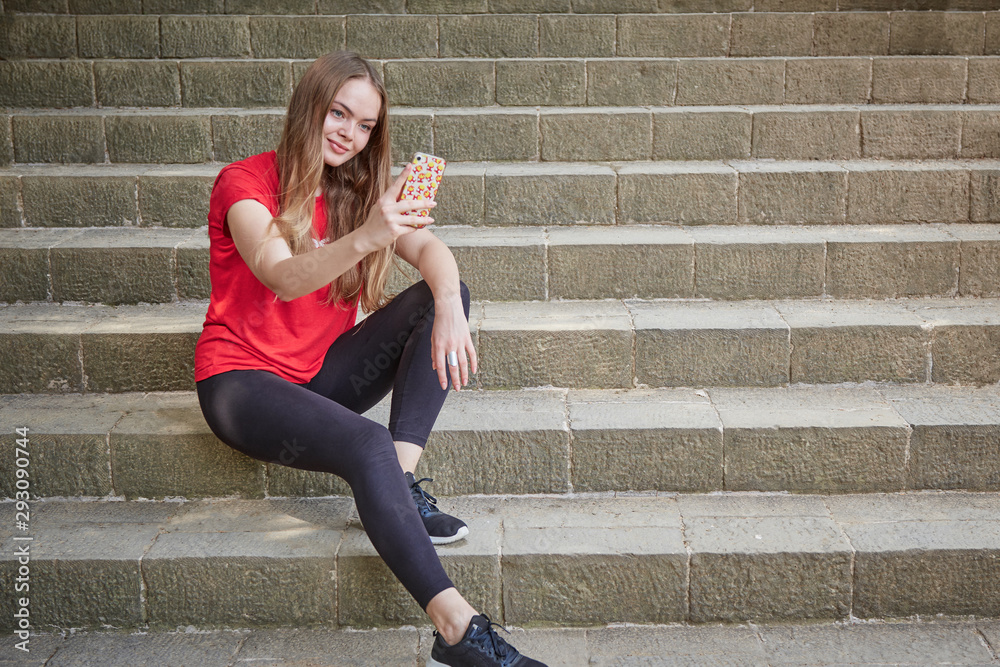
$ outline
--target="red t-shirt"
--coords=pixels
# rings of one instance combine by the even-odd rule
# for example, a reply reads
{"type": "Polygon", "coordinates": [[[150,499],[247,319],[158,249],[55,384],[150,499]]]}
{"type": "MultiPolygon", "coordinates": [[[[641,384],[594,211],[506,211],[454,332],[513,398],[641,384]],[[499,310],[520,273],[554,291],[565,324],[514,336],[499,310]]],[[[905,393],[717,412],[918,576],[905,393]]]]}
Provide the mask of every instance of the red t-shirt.
{"type": "MultiPolygon", "coordinates": [[[[357,304],[325,304],[328,286],[285,303],[255,277],[237,249],[226,221],[228,210],[236,201],[253,199],[265,205],[273,215],[277,215],[279,183],[275,150],[226,165],[217,175],[210,198],[209,223],[211,296],[203,331],[196,345],[195,358],[195,380],[199,381],[226,371],[240,369],[265,369],[295,383],[308,382],[319,370],[326,352],[335,339],[355,324],[357,304]]],[[[314,215],[314,228],[317,240],[324,238],[327,218],[324,198],[318,196],[314,215]]]]}

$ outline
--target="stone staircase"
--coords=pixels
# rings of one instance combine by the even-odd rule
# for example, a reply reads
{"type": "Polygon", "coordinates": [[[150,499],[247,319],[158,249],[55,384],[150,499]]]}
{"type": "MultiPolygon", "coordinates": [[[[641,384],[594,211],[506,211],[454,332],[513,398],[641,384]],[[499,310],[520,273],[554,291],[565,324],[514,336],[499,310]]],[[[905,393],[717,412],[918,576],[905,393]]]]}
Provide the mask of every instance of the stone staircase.
{"type": "MultiPolygon", "coordinates": [[[[453,250],[475,301],[470,324],[482,364],[473,388],[450,396],[418,472],[436,479],[430,490],[472,526],[468,541],[438,548],[447,570],[472,603],[504,623],[531,626],[890,619],[920,616],[1000,617],[1000,73],[1000,10],[993,0],[178,0],[2,0],[0,60],[0,301],[0,422],[4,428],[0,515],[0,581],[7,592],[18,575],[13,536],[31,535],[31,619],[35,630],[406,626],[426,620],[371,549],[340,478],[258,462],[217,442],[201,416],[193,389],[193,352],[209,297],[206,215],[211,183],[223,164],[274,147],[293,84],[314,57],[345,46],[378,61],[390,92],[396,162],[421,149],[449,159],[434,230],[453,250]],[[15,427],[29,428],[30,530],[15,528],[15,427]]],[[[15,598],[0,597],[0,627],[12,628],[15,598]]]]}

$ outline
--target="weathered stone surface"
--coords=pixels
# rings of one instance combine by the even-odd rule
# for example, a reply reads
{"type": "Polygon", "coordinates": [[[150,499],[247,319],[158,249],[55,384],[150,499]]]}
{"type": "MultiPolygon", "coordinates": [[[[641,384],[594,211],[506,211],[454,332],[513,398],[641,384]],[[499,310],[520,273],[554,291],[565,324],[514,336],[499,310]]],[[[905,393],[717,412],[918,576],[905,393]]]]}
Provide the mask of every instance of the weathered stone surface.
{"type": "MultiPolygon", "coordinates": [[[[372,4],[380,7],[384,6],[388,7],[399,6],[399,10],[380,10],[389,13],[401,13],[405,5],[407,11],[419,14],[452,13],[456,14],[465,13],[488,13],[488,0],[365,0],[366,3],[372,4]]],[[[321,13],[323,8],[324,2],[328,3],[333,2],[335,7],[347,7],[348,9],[332,13],[343,13],[353,11],[357,11],[356,4],[353,0],[321,0],[320,5],[321,13]]]]}
{"type": "MultiPolygon", "coordinates": [[[[366,58],[435,58],[439,55],[438,46],[438,18],[434,16],[408,16],[350,15],[346,22],[346,42],[347,48],[366,58]]],[[[429,103],[424,106],[434,105],[429,103]]]]}
{"type": "Polygon", "coordinates": [[[607,0],[573,0],[573,8],[574,12],[583,14],[588,13],[649,13],[658,11],[658,3],[654,0],[618,0],[614,2],[607,0]]]}
{"type": "Polygon", "coordinates": [[[791,328],[791,383],[827,383],[877,381],[894,382],[918,382],[926,380],[926,361],[930,335],[921,325],[921,319],[897,304],[877,304],[835,301],[814,303],[779,302],[775,307],[791,328]]]}
{"type": "Polygon", "coordinates": [[[812,296],[819,296],[823,293],[825,252],[823,235],[809,229],[734,228],[722,227],[694,227],[689,233],[695,243],[696,267],[694,296],[730,300],[812,296]]]}
{"type": "Polygon", "coordinates": [[[690,236],[685,231],[669,228],[611,228],[550,229],[548,233],[548,290],[550,298],[568,298],[573,299],[689,297],[693,295],[695,248],[690,236]]]}
{"type": "Polygon", "coordinates": [[[538,114],[532,110],[506,110],[500,113],[490,110],[464,110],[458,111],[442,110],[434,115],[434,149],[454,161],[526,161],[537,160],[539,153],[538,114]]]}
{"type": "Polygon", "coordinates": [[[652,159],[657,160],[720,160],[750,157],[752,133],[752,114],[745,111],[719,111],[706,109],[704,113],[688,108],[653,109],[653,130],[652,159]]]}
{"type": "Polygon", "coordinates": [[[785,63],[780,60],[758,59],[705,59],[683,59],[678,62],[676,104],[685,105],[781,104],[785,100],[784,81],[785,63]]]}
{"type": "Polygon", "coordinates": [[[962,222],[969,219],[969,174],[959,165],[924,163],[859,163],[848,163],[847,221],[851,223],[962,222]]]}
{"type": "Polygon", "coordinates": [[[207,163],[212,157],[212,129],[209,115],[172,115],[109,115],[105,120],[109,158],[113,162],[140,163],[207,163]]]}
{"type": "Polygon", "coordinates": [[[962,114],[961,147],[961,158],[1000,158],[1000,112],[980,110],[967,110],[962,114]]]}
{"type": "Polygon", "coordinates": [[[951,299],[920,302],[913,304],[910,309],[933,328],[931,347],[933,358],[931,381],[936,383],[982,385],[1000,382],[1000,357],[993,353],[1000,342],[1000,301],[988,299],[958,300],[951,299]]]}
{"type": "Polygon", "coordinates": [[[87,163],[104,162],[105,142],[103,120],[98,116],[73,115],[69,116],[40,115],[36,116],[13,116],[13,139],[14,157],[17,162],[30,163],[87,163]]]}
{"type": "Polygon", "coordinates": [[[831,12],[829,13],[815,13],[814,18],[814,55],[821,56],[887,55],[889,47],[889,15],[885,13],[831,12]]]}
{"type": "Polygon", "coordinates": [[[266,61],[245,62],[233,61],[181,62],[180,67],[184,106],[195,107],[286,107],[291,94],[291,74],[288,62],[266,61]]]}
{"type": "Polygon", "coordinates": [[[128,106],[179,106],[181,102],[180,75],[177,62],[141,61],[103,61],[94,63],[94,72],[97,102],[105,107],[128,106]]]}
{"type": "Polygon", "coordinates": [[[51,288],[49,273],[49,248],[79,233],[75,231],[39,229],[1,229],[0,237],[0,299],[7,302],[22,301],[43,301],[47,299],[51,288]]]}
{"type": "MultiPolygon", "coordinates": [[[[679,662],[725,664],[743,667],[764,664],[767,659],[756,632],[749,628],[724,626],[702,626],[695,628],[687,625],[664,627],[613,627],[589,629],[587,634],[591,665],[606,667],[629,660],[636,661],[644,660],[652,664],[666,656],[679,662]]],[[[581,661],[573,664],[585,664],[581,661]]]]}
{"type": "Polygon", "coordinates": [[[1000,222],[1000,169],[972,169],[970,174],[971,186],[971,201],[970,220],[974,222],[1000,222]]]}
{"type": "Polygon", "coordinates": [[[65,227],[72,226],[117,226],[134,224],[138,218],[135,191],[135,176],[94,176],[65,173],[61,175],[25,175],[21,179],[25,220],[29,226],[65,227]],[[80,201],[86,201],[90,204],[84,208],[80,206],[80,201]]]}
{"type": "Polygon", "coordinates": [[[282,0],[278,4],[272,0],[228,0],[226,4],[226,13],[233,14],[281,14],[310,15],[316,13],[316,3],[311,0],[282,0]]]}
{"type": "MultiPolygon", "coordinates": [[[[902,57],[874,58],[872,68],[871,102],[878,104],[903,103],[959,103],[964,102],[967,62],[965,58],[902,57]]],[[[973,95],[969,94],[969,101],[973,103],[973,95]]],[[[970,80],[969,91],[973,90],[970,80]]]]}
{"type": "Polygon", "coordinates": [[[228,163],[261,153],[276,149],[284,126],[285,118],[283,113],[266,112],[217,115],[211,116],[211,134],[214,151],[214,158],[216,162],[228,163]]]}
{"type": "MultiPolygon", "coordinates": [[[[389,124],[392,148],[392,162],[396,164],[410,162],[415,152],[424,152],[435,153],[434,130],[434,113],[428,110],[402,108],[404,109],[393,109],[389,117],[389,124]]],[[[456,160],[451,154],[447,154],[449,160],[456,160]]]]}
{"type": "Polygon", "coordinates": [[[991,297],[1000,296],[1000,230],[993,225],[964,225],[948,232],[960,240],[961,246],[959,285],[958,292],[960,296],[991,297]]]}
{"type": "Polygon", "coordinates": [[[160,55],[164,58],[244,58],[251,56],[249,19],[245,16],[168,16],[160,18],[160,55]]]}
{"type": "Polygon", "coordinates": [[[574,15],[554,15],[539,15],[539,55],[543,57],[558,57],[562,58],[583,57],[611,57],[616,55],[616,36],[617,30],[616,17],[612,15],[596,16],[574,15]]]}
{"type": "Polygon", "coordinates": [[[69,12],[76,14],[141,14],[141,0],[69,0],[69,12]]]}
{"type": "Polygon", "coordinates": [[[865,158],[904,159],[954,158],[960,156],[962,140],[962,116],[951,111],[913,110],[891,110],[881,111],[864,109],[861,113],[862,142],[865,158]]]}
{"type": "Polygon", "coordinates": [[[617,55],[637,57],[717,57],[726,56],[729,45],[730,18],[725,15],[699,14],[687,15],[661,15],[622,15],[618,17],[617,55]]]}
{"type": "Polygon", "coordinates": [[[591,105],[668,105],[673,103],[676,86],[677,61],[667,60],[632,60],[621,58],[610,60],[595,60],[587,62],[587,103],[591,105]]]}
{"type": "Polygon", "coordinates": [[[94,105],[94,83],[91,63],[76,61],[15,61],[0,61],[0,106],[15,107],[33,107],[56,108],[94,105]]]}
{"type": "Polygon", "coordinates": [[[829,390],[806,387],[771,389],[711,389],[712,404],[717,408],[724,429],[726,489],[736,491],[774,491],[860,493],[902,490],[905,486],[908,424],[873,390],[855,388],[829,390]]]}
{"type": "Polygon", "coordinates": [[[737,209],[737,173],[731,166],[710,164],[692,166],[663,163],[627,165],[618,169],[618,223],[623,224],[658,222],[676,222],[682,224],[724,224],[736,222],[737,209]]]}
{"type": "Polygon", "coordinates": [[[22,223],[22,214],[19,199],[21,188],[20,178],[16,176],[0,176],[0,227],[6,228],[15,227],[21,227],[22,223]]]}
{"type": "Polygon", "coordinates": [[[573,433],[573,487],[575,491],[599,491],[650,490],[690,492],[704,492],[722,489],[723,476],[722,430],[716,411],[706,398],[690,390],[640,390],[624,392],[571,391],[568,398],[570,421],[573,433]]]}
{"type": "Polygon", "coordinates": [[[484,220],[484,179],[485,167],[481,165],[451,165],[447,167],[448,176],[447,183],[443,181],[437,196],[438,205],[433,213],[437,224],[483,225],[484,220]]]}
{"type": "Polygon", "coordinates": [[[459,271],[470,290],[473,300],[524,300],[545,299],[545,246],[543,231],[539,228],[511,229],[456,229],[443,228],[435,230],[435,234],[449,247],[455,256],[459,271]]]}
{"type": "Polygon", "coordinates": [[[981,55],[983,51],[985,23],[983,14],[978,12],[903,12],[890,12],[890,45],[889,54],[894,55],[981,55]]]}
{"type": "Polygon", "coordinates": [[[152,170],[138,177],[138,199],[143,225],[171,227],[199,227],[206,224],[210,194],[215,174],[195,175],[180,173],[174,169],[165,167],[158,170],[152,170]]]}
{"type": "Polygon", "coordinates": [[[599,110],[591,109],[569,110],[550,113],[543,111],[539,119],[541,138],[541,156],[544,161],[647,160],[651,154],[651,117],[649,111],[608,108],[599,110]]]}
{"type": "Polygon", "coordinates": [[[5,166],[9,165],[14,161],[13,142],[12,115],[0,114],[0,166],[5,166]]]}
{"type": "Polygon", "coordinates": [[[959,244],[943,230],[888,226],[871,228],[830,230],[827,235],[827,265],[826,290],[831,296],[849,298],[892,298],[916,296],[954,294],[958,287],[960,256],[959,244]]]}
{"type": "Polygon", "coordinates": [[[582,303],[560,302],[490,303],[486,305],[484,320],[479,330],[480,363],[479,382],[485,388],[516,388],[548,385],[565,387],[598,388],[631,386],[632,333],[627,311],[620,303],[598,301],[582,303]]]}
{"type": "MultiPolygon", "coordinates": [[[[167,659],[185,664],[200,664],[204,665],[227,662],[238,652],[246,639],[241,632],[192,633],[164,632],[157,633],[127,634],[123,632],[105,631],[75,632],[73,639],[59,646],[60,659],[68,664],[79,665],[102,659],[109,665],[146,664],[167,659]]],[[[51,655],[54,649],[45,654],[44,642],[49,636],[44,636],[38,639],[31,638],[30,648],[33,655],[51,655]]]]}
{"type": "Polygon", "coordinates": [[[250,20],[250,45],[255,58],[317,58],[325,54],[345,48],[345,19],[337,16],[252,16],[250,20]]]}
{"type": "Polygon", "coordinates": [[[207,233],[197,233],[176,247],[176,273],[177,295],[181,301],[203,299],[210,299],[211,285],[209,270],[209,242],[207,233]]]}
{"type": "Polygon", "coordinates": [[[72,58],[77,56],[77,34],[75,18],[67,16],[27,15],[8,13],[0,17],[0,57],[5,59],[42,58],[72,58]]]}
{"type": "Polygon", "coordinates": [[[496,78],[494,65],[491,61],[459,60],[436,60],[389,62],[385,63],[385,83],[389,94],[390,104],[394,105],[426,107],[429,103],[438,106],[481,106],[493,104],[496,100],[496,78]]]}
{"type": "Polygon", "coordinates": [[[444,57],[471,57],[494,58],[533,57],[538,54],[538,19],[534,15],[507,14],[483,15],[441,16],[438,20],[440,24],[440,55],[444,57]]]}
{"type": "Polygon", "coordinates": [[[813,15],[806,13],[753,12],[732,14],[731,43],[728,56],[735,57],[762,56],[811,56],[813,49],[813,15]]]}
{"type": "Polygon", "coordinates": [[[842,167],[836,164],[813,162],[782,162],[778,163],[742,162],[731,162],[730,165],[739,171],[739,221],[743,224],[834,224],[844,222],[849,176],[842,167]]]}
{"type": "Polygon", "coordinates": [[[984,55],[1000,55],[1000,14],[993,12],[987,12],[986,17],[984,55]]]}
{"type": "Polygon", "coordinates": [[[143,7],[146,12],[152,14],[225,14],[224,0],[143,0],[143,7]]]}
{"type": "Polygon", "coordinates": [[[627,302],[634,321],[636,340],[635,374],[638,383],[653,387],[676,386],[774,386],[788,383],[788,328],[771,305],[751,302],[733,303],[711,303],[627,302]]]}
{"type": "Polygon", "coordinates": [[[787,104],[838,104],[867,103],[871,95],[872,67],[871,58],[814,58],[790,58],[785,61],[785,81],[783,102],[787,104]]]}
{"type": "Polygon", "coordinates": [[[501,60],[496,63],[496,101],[503,105],[537,105],[542,106],[565,105],[581,105],[585,103],[587,91],[586,80],[586,64],[582,61],[533,58],[520,60],[501,60]]]}
{"type": "Polygon", "coordinates": [[[266,630],[254,632],[245,638],[240,634],[239,659],[248,662],[272,660],[277,655],[284,660],[319,666],[333,666],[337,661],[345,665],[358,666],[368,662],[389,667],[407,667],[418,653],[419,634],[415,628],[331,631],[327,628],[315,629],[295,629],[289,630],[266,630]]]}
{"type": "Polygon", "coordinates": [[[515,165],[491,165],[487,167],[485,181],[485,222],[492,225],[524,225],[563,224],[575,222],[613,224],[615,219],[615,174],[610,168],[596,165],[544,165],[527,163],[515,165]]]}
{"type": "Polygon", "coordinates": [[[861,157],[859,122],[859,112],[852,110],[837,111],[826,109],[821,110],[785,111],[761,111],[753,113],[753,158],[792,159],[851,159],[861,157]]]}
{"type": "Polygon", "coordinates": [[[79,56],[85,58],[105,59],[126,58],[155,58],[159,56],[160,38],[160,19],[154,16],[79,16],[77,20],[77,32],[79,36],[79,56]]]}

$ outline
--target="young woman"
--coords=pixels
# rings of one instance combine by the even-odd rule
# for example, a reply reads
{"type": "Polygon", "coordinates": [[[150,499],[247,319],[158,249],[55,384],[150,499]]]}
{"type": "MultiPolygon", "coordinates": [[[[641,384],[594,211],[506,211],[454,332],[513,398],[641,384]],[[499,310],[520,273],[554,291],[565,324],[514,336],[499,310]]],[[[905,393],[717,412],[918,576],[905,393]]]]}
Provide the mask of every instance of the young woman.
{"type": "Polygon", "coordinates": [[[433,208],[431,201],[397,200],[410,167],[391,182],[387,95],[376,70],[353,53],[341,52],[321,57],[310,66],[293,93],[278,149],[228,165],[217,175],[209,211],[211,302],[196,350],[195,376],[200,404],[209,427],[224,443],[258,460],[339,475],[350,484],[361,520],[375,549],[438,628],[429,665],[531,667],[542,663],[520,656],[458,592],[442,568],[432,543],[461,539],[469,530],[463,522],[440,512],[412,474],[451,384],[458,391],[478,363],[468,327],[469,296],[450,250],[429,231],[417,229],[407,211],[433,208]],[[418,269],[424,279],[389,301],[384,289],[394,253],[418,269]],[[389,428],[360,416],[392,390],[389,428]],[[358,305],[371,315],[354,326],[358,305]]]}

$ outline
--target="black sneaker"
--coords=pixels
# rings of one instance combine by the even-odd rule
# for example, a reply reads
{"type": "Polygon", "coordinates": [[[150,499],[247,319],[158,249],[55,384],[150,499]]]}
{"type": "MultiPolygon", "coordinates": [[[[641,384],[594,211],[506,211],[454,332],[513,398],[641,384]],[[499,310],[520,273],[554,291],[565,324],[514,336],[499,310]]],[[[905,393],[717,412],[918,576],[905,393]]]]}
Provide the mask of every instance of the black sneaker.
{"type": "Polygon", "coordinates": [[[405,476],[415,503],[428,533],[433,544],[447,544],[464,538],[469,532],[467,525],[461,520],[440,511],[436,506],[437,500],[420,487],[420,483],[434,480],[430,478],[423,478],[417,481],[412,473],[406,471],[405,476]]]}
{"type": "Polygon", "coordinates": [[[426,662],[427,667],[546,667],[543,663],[522,655],[513,647],[497,635],[491,626],[503,627],[491,621],[486,615],[478,615],[473,617],[462,640],[454,645],[448,645],[438,633],[434,633],[436,638],[432,648],[430,659],[426,662]]]}

